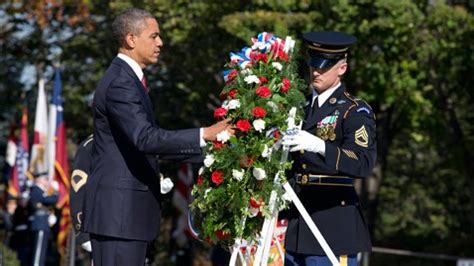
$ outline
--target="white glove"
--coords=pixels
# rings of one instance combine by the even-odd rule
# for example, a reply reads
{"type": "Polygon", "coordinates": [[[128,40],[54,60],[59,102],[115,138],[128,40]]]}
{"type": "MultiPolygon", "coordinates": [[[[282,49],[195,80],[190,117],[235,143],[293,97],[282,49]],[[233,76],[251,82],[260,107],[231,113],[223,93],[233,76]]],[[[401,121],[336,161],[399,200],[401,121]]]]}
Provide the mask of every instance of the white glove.
{"type": "Polygon", "coordinates": [[[59,184],[56,180],[52,180],[54,181],[51,181],[50,185],[53,190],[57,192],[59,189],[59,184]]]}
{"type": "Polygon", "coordinates": [[[292,146],[290,150],[292,152],[303,150],[310,152],[318,153],[324,156],[325,154],[325,143],[322,139],[303,130],[299,130],[296,134],[285,135],[282,140],[283,140],[282,144],[286,146],[292,146]]]}
{"type": "Polygon", "coordinates": [[[55,225],[57,221],[57,217],[52,213],[50,213],[48,217],[48,223],[49,227],[51,227],[55,225]]]}
{"type": "Polygon", "coordinates": [[[81,245],[82,248],[88,252],[92,252],[92,250],[91,241],[86,241],[88,242],[85,242],[82,244],[81,245]]]}
{"type": "Polygon", "coordinates": [[[165,194],[169,192],[173,187],[174,185],[170,178],[161,178],[161,183],[160,181],[161,187],[161,194],[165,194]]]}

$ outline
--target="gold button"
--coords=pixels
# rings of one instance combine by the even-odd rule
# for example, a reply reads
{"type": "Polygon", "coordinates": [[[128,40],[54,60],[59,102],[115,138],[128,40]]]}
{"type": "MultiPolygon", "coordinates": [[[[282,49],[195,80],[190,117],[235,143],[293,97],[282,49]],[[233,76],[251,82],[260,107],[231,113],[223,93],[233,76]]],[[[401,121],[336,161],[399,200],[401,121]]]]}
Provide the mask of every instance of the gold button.
{"type": "Polygon", "coordinates": [[[308,175],[303,175],[301,181],[302,184],[307,184],[308,182],[308,175]]]}
{"type": "Polygon", "coordinates": [[[304,150],[300,150],[300,153],[303,154],[304,154],[305,151],[304,150]]]}
{"type": "Polygon", "coordinates": [[[302,164],[302,168],[305,169],[307,168],[307,165],[306,164],[302,164]]]}
{"type": "Polygon", "coordinates": [[[345,205],[345,201],[341,201],[341,205],[345,206],[343,205],[345,205]]]}

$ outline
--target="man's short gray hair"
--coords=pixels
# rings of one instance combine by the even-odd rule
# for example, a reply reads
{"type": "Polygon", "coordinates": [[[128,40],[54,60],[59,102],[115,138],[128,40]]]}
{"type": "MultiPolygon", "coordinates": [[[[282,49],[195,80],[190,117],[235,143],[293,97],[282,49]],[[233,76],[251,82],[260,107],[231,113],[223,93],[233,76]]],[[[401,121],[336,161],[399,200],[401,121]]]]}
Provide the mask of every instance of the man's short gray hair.
{"type": "Polygon", "coordinates": [[[119,46],[122,47],[125,43],[125,39],[127,34],[131,33],[137,35],[139,35],[146,26],[145,21],[148,17],[154,19],[154,16],[148,12],[140,9],[132,8],[133,9],[128,9],[120,13],[115,19],[112,24],[112,30],[114,38],[119,46]]]}

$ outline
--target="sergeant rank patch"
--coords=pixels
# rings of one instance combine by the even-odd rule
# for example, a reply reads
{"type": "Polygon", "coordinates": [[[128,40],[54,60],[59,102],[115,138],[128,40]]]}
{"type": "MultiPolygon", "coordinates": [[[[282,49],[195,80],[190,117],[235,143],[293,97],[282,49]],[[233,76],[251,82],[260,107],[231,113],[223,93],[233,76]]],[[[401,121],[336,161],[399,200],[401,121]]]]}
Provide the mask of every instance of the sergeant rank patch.
{"type": "Polygon", "coordinates": [[[355,143],[360,146],[364,147],[368,147],[368,134],[366,130],[364,125],[362,125],[362,127],[357,130],[356,129],[355,136],[355,143]]]}

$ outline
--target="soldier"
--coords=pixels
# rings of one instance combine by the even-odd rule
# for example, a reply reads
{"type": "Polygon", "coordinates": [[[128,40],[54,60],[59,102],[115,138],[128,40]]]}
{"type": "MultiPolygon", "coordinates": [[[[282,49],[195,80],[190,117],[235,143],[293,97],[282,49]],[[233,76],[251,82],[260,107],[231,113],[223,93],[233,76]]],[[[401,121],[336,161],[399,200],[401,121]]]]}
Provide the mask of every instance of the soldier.
{"type": "Polygon", "coordinates": [[[81,232],[83,207],[85,196],[84,186],[87,182],[89,176],[91,164],[91,156],[93,140],[93,135],[89,135],[81,144],[80,142],[74,161],[73,171],[71,177],[70,199],[71,215],[77,244],[81,245],[86,251],[91,252],[91,246],[88,232],[81,232]]]}
{"type": "Polygon", "coordinates": [[[49,182],[47,173],[35,174],[35,180],[34,184],[31,188],[30,197],[30,206],[32,211],[31,222],[31,230],[33,234],[33,266],[40,266],[45,265],[48,243],[50,232],[50,225],[54,224],[51,220],[49,207],[54,205],[58,199],[58,192],[59,186],[56,181],[49,182]],[[53,189],[53,194],[49,195],[48,194],[49,189],[53,189]]]}
{"type": "MultiPolygon", "coordinates": [[[[376,158],[376,141],[375,116],[370,106],[365,102],[350,95],[340,81],[347,69],[347,57],[350,46],[356,42],[356,37],[340,32],[307,32],[303,37],[308,47],[311,95],[305,109],[306,115],[302,130],[292,136],[288,135],[283,138],[283,145],[289,145],[294,161],[292,172],[295,191],[342,265],[357,265],[357,253],[371,251],[371,241],[354,186],[354,179],[367,177],[372,171],[376,158]]],[[[297,210],[292,206],[289,212],[289,222],[286,238],[286,254],[285,265],[331,265],[330,261],[297,210]]]]}

